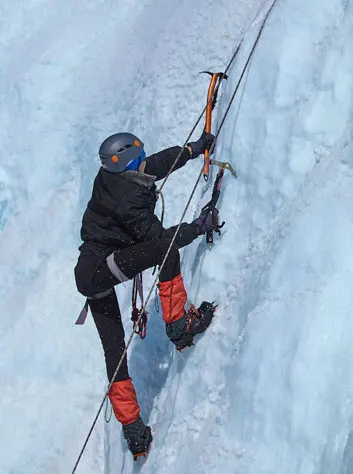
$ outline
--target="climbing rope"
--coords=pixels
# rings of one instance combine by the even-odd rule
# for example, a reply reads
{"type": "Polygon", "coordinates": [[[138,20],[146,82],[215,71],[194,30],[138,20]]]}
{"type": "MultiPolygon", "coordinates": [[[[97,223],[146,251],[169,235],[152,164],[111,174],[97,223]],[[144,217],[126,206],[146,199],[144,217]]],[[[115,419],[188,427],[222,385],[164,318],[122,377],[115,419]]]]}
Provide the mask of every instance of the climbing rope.
{"type": "MultiPolygon", "coordinates": [[[[138,326],[146,310],[147,305],[152,295],[154,289],[158,282],[160,273],[163,269],[183,221],[204,172],[204,164],[203,164],[183,212],[176,230],[174,234],[164,258],[160,266],[156,277],[151,287],[147,297],[141,309],[138,317],[135,324],[138,326]]],[[[236,86],[235,90],[229,102],[209,151],[210,156],[214,150],[217,139],[222,129],[243,77],[255,50],[267,20],[277,1],[278,0],[274,0],[264,18],[254,43],[236,86]]],[[[77,459],[71,474],[75,473],[100,414],[110,391],[112,385],[126,355],[129,347],[135,334],[134,328],[129,337],[124,351],[104,395],[103,399],[87,435],[82,448],[77,459]]],[[[162,184],[157,192],[160,193],[164,186],[168,178],[175,167],[181,155],[207,108],[209,101],[207,103],[191,130],[184,144],[162,184]]],[[[229,62],[224,72],[224,76],[229,69],[239,50],[243,40],[241,40],[229,62]]],[[[213,95],[209,100],[213,100],[213,95]]]]}

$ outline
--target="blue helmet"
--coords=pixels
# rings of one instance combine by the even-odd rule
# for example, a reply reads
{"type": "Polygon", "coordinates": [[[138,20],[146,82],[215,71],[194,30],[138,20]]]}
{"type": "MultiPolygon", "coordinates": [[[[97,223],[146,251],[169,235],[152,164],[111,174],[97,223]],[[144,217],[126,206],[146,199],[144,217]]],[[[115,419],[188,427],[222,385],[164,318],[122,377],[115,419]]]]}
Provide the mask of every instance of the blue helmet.
{"type": "Polygon", "coordinates": [[[123,133],[118,133],[110,136],[104,140],[99,149],[99,155],[103,168],[111,172],[121,172],[127,170],[137,170],[140,164],[146,157],[144,150],[144,143],[139,138],[132,134],[125,132],[123,133]]]}

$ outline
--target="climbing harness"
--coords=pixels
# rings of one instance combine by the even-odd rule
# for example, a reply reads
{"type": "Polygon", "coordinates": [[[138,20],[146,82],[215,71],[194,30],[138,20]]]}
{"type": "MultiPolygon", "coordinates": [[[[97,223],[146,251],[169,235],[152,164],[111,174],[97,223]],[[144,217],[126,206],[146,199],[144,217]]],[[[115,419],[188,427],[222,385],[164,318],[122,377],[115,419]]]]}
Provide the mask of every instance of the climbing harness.
{"type": "MultiPolygon", "coordinates": [[[[136,321],[136,325],[138,326],[143,316],[154,289],[158,282],[160,273],[163,269],[172,247],[175,241],[184,218],[196,191],[198,185],[204,173],[204,165],[203,165],[192,190],[179,222],[162,263],[159,268],[157,275],[152,285],[136,321]]],[[[126,355],[136,330],[133,330],[130,335],[127,341],[126,346],[104,395],[95,417],[86,437],[82,448],[79,454],[71,474],[75,473],[82,457],[102,409],[110,391],[112,385],[126,355]]],[[[254,43],[237,84],[236,88],[224,114],[215,136],[215,138],[210,148],[209,153],[211,155],[214,149],[216,141],[222,129],[243,77],[252,57],[267,20],[277,1],[273,0],[272,4],[265,15],[254,43]]],[[[169,176],[175,167],[181,155],[197,126],[201,120],[207,108],[207,103],[188,136],[184,144],[162,184],[158,192],[162,190],[169,176]]],[[[229,69],[242,43],[242,40],[236,49],[223,74],[225,75],[229,69]]],[[[226,165],[220,168],[224,169],[226,165]]],[[[211,159],[209,164],[212,164],[211,159]]]]}

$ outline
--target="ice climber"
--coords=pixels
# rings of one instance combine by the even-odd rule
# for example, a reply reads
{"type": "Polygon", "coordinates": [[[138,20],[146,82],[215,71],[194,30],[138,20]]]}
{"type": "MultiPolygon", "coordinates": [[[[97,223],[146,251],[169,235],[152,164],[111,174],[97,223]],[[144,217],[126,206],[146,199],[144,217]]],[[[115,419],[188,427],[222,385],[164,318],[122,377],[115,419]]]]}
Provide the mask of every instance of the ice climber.
{"type": "MultiPolygon", "coordinates": [[[[157,199],[155,182],[166,176],[181,149],[178,145],[146,157],[142,141],[131,133],[117,133],[105,139],[98,150],[102,165],[94,181],[92,196],[83,215],[81,234],[83,242],[75,271],[77,289],[86,297],[103,346],[108,378],[110,383],[125,348],[124,333],[119,306],[114,286],[133,278],[142,271],[162,263],[177,226],[165,229],[154,212],[157,199]]],[[[213,228],[210,212],[203,211],[195,221],[182,224],[165,264],[160,273],[158,286],[163,318],[166,324],[166,334],[179,351],[192,344],[194,336],[206,330],[213,317],[213,305],[204,301],[196,313],[185,310],[187,296],[181,275],[179,249],[189,244],[195,239],[213,228]]],[[[112,384],[109,396],[116,418],[122,425],[123,433],[134,458],[147,452],[152,439],[150,427],[145,425],[140,416],[140,410],[134,386],[128,372],[127,359],[126,356],[112,384]]],[[[211,147],[215,136],[204,132],[198,141],[189,143],[180,156],[175,169],[182,168],[188,160],[196,158],[211,147]]]]}

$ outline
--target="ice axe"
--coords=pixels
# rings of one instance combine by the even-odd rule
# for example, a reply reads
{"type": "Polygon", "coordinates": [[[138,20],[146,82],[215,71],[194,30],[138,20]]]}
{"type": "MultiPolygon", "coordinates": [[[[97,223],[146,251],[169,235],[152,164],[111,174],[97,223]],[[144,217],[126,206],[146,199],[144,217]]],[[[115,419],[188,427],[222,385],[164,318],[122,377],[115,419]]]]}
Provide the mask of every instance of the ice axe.
{"type": "MultiPolygon", "coordinates": [[[[205,132],[211,133],[212,117],[212,112],[216,104],[219,90],[219,86],[223,79],[227,79],[229,77],[225,74],[220,72],[218,73],[213,73],[209,71],[202,71],[201,74],[207,74],[211,76],[211,78],[208,90],[206,111],[206,115],[205,132]]],[[[209,177],[210,155],[208,150],[205,150],[204,157],[204,170],[203,175],[206,182],[208,181],[209,177]]]]}

